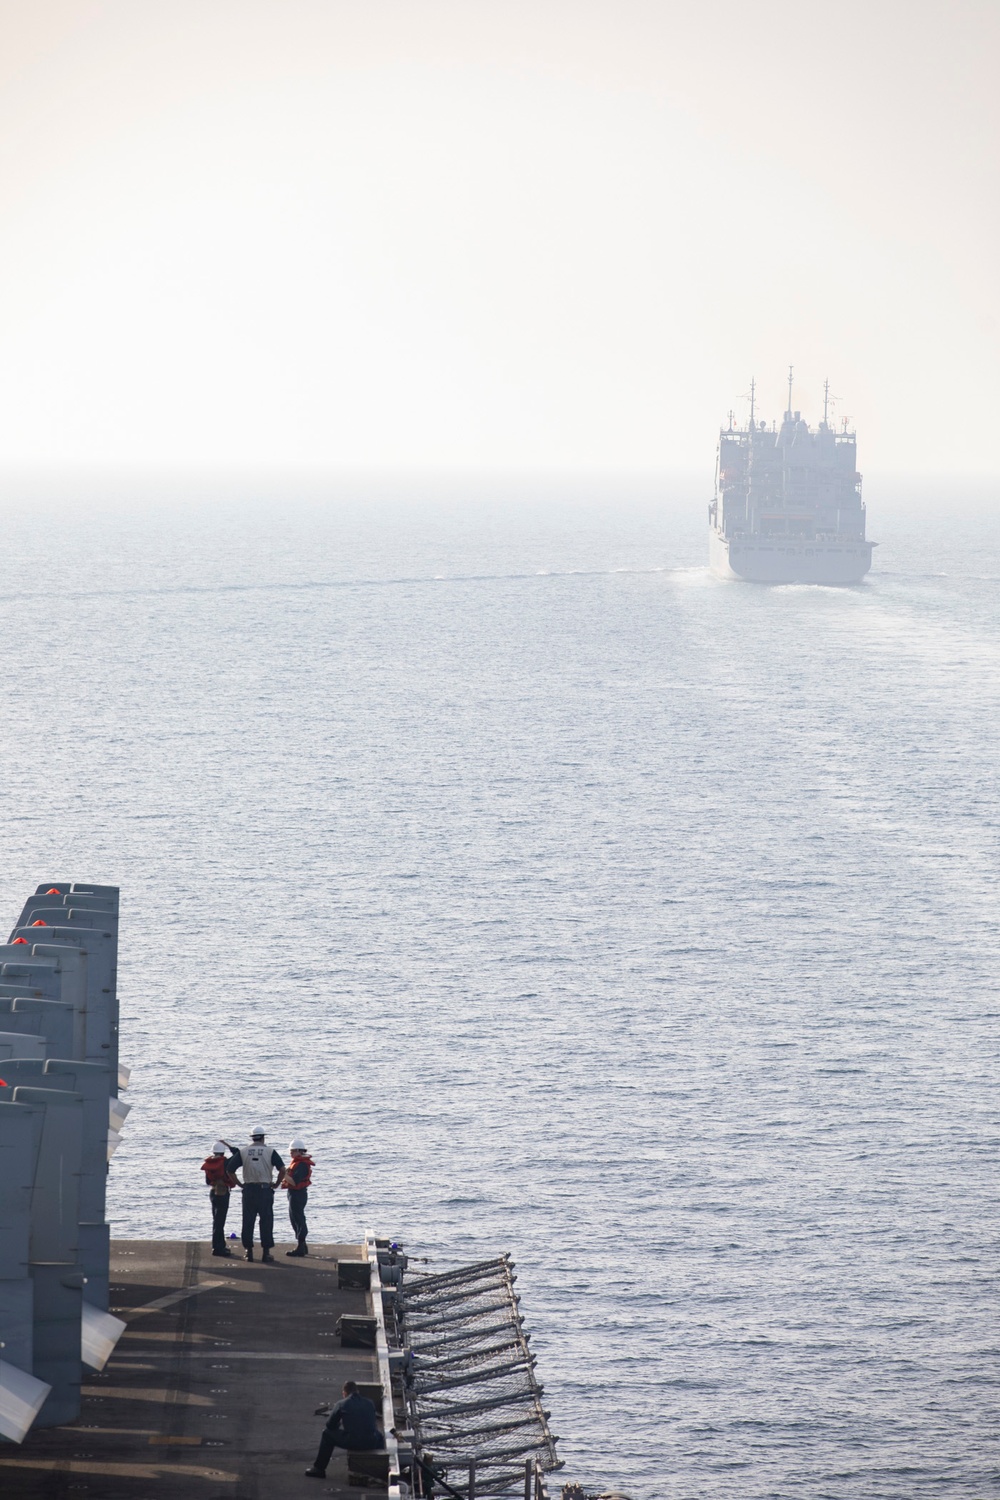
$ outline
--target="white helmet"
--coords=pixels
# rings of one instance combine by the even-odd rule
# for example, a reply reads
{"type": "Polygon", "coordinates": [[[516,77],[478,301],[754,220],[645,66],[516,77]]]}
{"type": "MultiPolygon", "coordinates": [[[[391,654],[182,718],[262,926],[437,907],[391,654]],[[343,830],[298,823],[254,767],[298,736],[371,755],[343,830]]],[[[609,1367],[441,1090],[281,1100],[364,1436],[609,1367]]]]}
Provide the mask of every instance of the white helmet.
{"type": "Polygon", "coordinates": [[[220,1141],[216,1141],[212,1149],[212,1154],[225,1154],[227,1148],[224,1142],[220,1141]]]}
{"type": "Polygon", "coordinates": [[[263,1139],[265,1136],[265,1130],[261,1127],[254,1127],[250,1133],[251,1139],[263,1139]]]}
{"type": "Polygon", "coordinates": [[[291,1142],[289,1148],[290,1151],[300,1151],[305,1152],[307,1149],[305,1143],[301,1137],[296,1137],[291,1142]]]}

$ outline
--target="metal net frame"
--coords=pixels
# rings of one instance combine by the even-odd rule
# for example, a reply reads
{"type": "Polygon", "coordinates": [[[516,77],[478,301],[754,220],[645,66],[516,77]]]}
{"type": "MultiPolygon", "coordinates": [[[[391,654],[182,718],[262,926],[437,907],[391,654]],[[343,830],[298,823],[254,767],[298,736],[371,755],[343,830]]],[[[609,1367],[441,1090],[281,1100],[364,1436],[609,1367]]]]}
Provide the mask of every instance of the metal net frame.
{"type": "Polygon", "coordinates": [[[508,1255],[434,1275],[406,1276],[395,1297],[396,1328],[400,1344],[409,1351],[403,1370],[403,1391],[408,1420],[418,1451],[449,1471],[470,1470],[476,1496],[501,1496],[524,1491],[526,1467],[541,1477],[561,1468],[535,1368],[514,1285],[516,1278],[513,1261],[508,1255]]]}

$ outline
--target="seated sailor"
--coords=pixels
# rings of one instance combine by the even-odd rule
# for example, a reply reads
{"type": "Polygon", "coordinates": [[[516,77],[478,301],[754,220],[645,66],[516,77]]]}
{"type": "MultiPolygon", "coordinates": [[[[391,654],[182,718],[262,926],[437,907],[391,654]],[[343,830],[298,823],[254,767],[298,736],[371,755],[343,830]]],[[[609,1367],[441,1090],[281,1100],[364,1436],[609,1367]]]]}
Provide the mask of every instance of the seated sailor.
{"type": "MultiPolygon", "coordinates": [[[[384,1446],[384,1437],[377,1425],[375,1405],[359,1394],[355,1381],[347,1381],[343,1387],[343,1399],[330,1408],[328,1419],[322,1434],[315,1463],[304,1472],[310,1477],[325,1477],[326,1469],[335,1448],[356,1451],[380,1449],[384,1446]]],[[[327,1408],[318,1408],[317,1414],[326,1414],[327,1408]]]]}

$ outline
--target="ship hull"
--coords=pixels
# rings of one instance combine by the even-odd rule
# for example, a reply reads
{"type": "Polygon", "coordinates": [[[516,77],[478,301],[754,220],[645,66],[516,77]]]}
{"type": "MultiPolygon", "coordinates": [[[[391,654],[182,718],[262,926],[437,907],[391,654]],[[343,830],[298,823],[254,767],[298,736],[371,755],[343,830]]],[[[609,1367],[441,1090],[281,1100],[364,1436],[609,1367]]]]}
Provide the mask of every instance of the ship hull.
{"type": "Polygon", "coordinates": [[[716,577],[766,584],[797,583],[835,585],[848,585],[860,582],[870,569],[873,543],[863,540],[811,542],[753,537],[727,538],[713,526],[709,534],[710,568],[716,577]]]}

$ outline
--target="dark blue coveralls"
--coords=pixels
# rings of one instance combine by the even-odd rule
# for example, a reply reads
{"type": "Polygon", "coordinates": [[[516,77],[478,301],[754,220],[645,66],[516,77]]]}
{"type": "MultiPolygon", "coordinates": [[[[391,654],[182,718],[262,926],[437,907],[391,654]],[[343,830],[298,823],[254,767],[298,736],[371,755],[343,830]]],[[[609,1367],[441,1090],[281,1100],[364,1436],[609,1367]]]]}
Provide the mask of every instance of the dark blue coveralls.
{"type": "MultiPolygon", "coordinates": [[[[273,1222],[274,1212],[274,1187],[268,1184],[244,1182],[242,1191],[243,1203],[241,1240],[245,1250],[253,1251],[255,1223],[259,1219],[260,1244],[263,1252],[268,1255],[274,1244],[273,1222]]],[[[227,1170],[233,1173],[243,1165],[242,1151],[236,1147],[226,1163],[227,1170]]],[[[277,1171],[279,1181],[284,1172],[284,1163],[278,1152],[272,1150],[270,1157],[271,1167],[277,1171]]]]}
{"type": "Polygon", "coordinates": [[[376,1424],[376,1409],[372,1402],[358,1393],[354,1392],[334,1405],[322,1434],[314,1467],[319,1472],[324,1474],[335,1447],[356,1451],[381,1449],[384,1445],[384,1439],[376,1424]]]}

